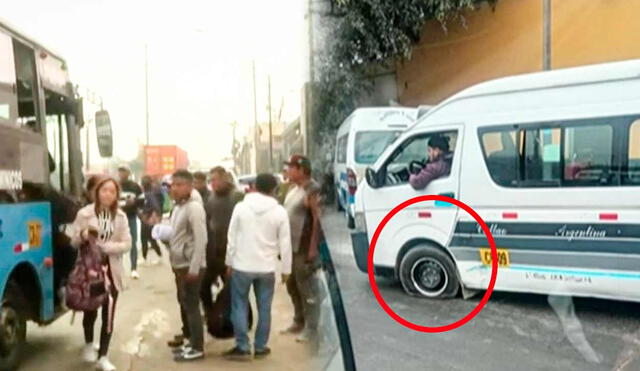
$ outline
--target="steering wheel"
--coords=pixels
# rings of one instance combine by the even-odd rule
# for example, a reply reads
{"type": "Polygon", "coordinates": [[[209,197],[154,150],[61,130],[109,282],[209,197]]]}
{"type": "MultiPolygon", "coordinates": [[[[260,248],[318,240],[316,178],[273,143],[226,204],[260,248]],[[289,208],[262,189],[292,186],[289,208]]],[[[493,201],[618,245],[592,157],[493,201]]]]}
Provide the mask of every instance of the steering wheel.
{"type": "Polygon", "coordinates": [[[414,160],[409,163],[408,168],[408,169],[411,174],[417,174],[423,169],[426,164],[427,160],[418,161],[414,160]]]}
{"type": "Polygon", "coordinates": [[[398,175],[392,172],[388,172],[386,177],[387,179],[387,183],[391,185],[394,185],[400,183],[400,179],[398,175]]]}

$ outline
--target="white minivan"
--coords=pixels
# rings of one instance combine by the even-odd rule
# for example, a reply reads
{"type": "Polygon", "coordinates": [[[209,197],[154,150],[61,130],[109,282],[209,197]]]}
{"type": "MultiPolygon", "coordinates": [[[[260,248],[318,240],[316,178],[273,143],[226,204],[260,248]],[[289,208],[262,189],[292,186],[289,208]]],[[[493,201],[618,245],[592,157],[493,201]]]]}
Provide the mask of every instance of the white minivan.
{"type": "Polygon", "coordinates": [[[353,227],[353,209],[354,197],[359,181],[363,178],[366,167],[373,164],[384,150],[405,130],[415,121],[418,110],[414,108],[392,107],[376,107],[374,108],[360,108],[355,110],[340,126],[337,132],[336,143],[336,150],[334,158],[334,179],[337,197],[337,205],[339,210],[345,210],[349,225],[353,227]]]}
{"type": "MultiPolygon", "coordinates": [[[[447,195],[472,207],[490,227],[498,250],[499,266],[495,290],[593,297],[640,301],[640,59],[504,78],[473,86],[439,104],[395,141],[366,172],[366,180],[359,186],[355,208],[355,229],[351,236],[358,269],[366,272],[369,243],[383,217],[402,202],[420,195],[447,195]],[[416,190],[408,182],[410,176],[424,166],[429,140],[437,135],[448,138],[450,146],[450,171],[433,180],[423,189],[416,190]]],[[[468,213],[448,203],[423,201],[406,208],[390,220],[379,236],[373,259],[374,274],[396,276],[408,293],[431,298],[453,297],[462,289],[464,294],[488,288],[491,274],[490,246],[480,227],[468,213]]]]}

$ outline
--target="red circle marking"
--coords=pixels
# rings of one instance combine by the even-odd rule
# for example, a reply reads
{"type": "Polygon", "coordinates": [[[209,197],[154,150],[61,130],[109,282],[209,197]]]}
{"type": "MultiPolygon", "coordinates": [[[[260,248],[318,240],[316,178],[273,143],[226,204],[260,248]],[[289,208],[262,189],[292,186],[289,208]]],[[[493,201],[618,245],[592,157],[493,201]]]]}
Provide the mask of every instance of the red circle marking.
{"type": "Polygon", "coordinates": [[[371,241],[368,256],[368,275],[371,288],[378,302],[388,315],[403,326],[417,331],[431,333],[445,332],[455,329],[464,325],[480,313],[488,301],[493,291],[497,277],[498,265],[498,258],[497,251],[493,237],[488,227],[484,221],[471,207],[460,201],[449,197],[437,195],[425,195],[413,198],[406,201],[397,206],[386,215],[378,226],[371,241]],[[374,251],[381,232],[391,218],[403,209],[413,204],[425,201],[439,201],[449,203],[458,206],[470,214],[482,228],[490,246],[492,262],[491,278],[487,289],[482,299],[478,304],[471,312],[461,319],[448,325],[432,327],[418,325],[406,320],[394,312],[387,304],[381,295],[374,277],[373,262],[374,251]]]}

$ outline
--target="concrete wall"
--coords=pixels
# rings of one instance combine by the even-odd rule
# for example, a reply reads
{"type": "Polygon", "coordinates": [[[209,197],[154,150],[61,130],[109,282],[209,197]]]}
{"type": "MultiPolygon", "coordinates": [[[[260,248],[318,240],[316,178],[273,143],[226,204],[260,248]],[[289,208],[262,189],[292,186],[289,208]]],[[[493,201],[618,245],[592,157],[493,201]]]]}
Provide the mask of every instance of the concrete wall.
{"type": "MultiPolygon", "coordinates": [[[[438,21],[429,22],[425,27],[421,43],[417,45],[411,60],[398,65],[397,72],[399,100],[402,105],[436,104],[454,93],[479,82],[511,75],[543,70],[544,18],[543,0],[499,0],[494,10],[487,4],[466,15],[467,28],[456,22],[448,25],[448,32],[444,31],[438,21]]],[[[640,20],[640,0],[551,0],[551,68],[558,68],[636,58],[640,58],[640,20]]]]}

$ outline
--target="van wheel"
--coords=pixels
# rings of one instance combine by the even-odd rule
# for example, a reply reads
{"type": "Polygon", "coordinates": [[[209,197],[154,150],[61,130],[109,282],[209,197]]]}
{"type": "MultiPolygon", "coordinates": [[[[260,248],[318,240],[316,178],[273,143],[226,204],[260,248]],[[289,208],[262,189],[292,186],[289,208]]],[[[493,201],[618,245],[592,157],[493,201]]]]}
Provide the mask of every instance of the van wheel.
{"type": "Polygon", "coordinates": [[[413,248],[402,258],[399,269],[399,277],[404,290],[411,295],[416,295],[428,298],[436,298],[441,299],[455,297],[460,287],[455,265],[451,258],[442,250],[432,245],[426,244],[422,244],[413,248]]]}
{"type": "Polygon", "coordinates": [[[340,199],[340,193],[339,195],[340,190],[338,189],[336,189],[336,198],[335,196],[336,202],[336,208],[338,212],[340,212],[344,211],[344,208],[342,206],[340,199]]]}
{"type": "Polygon", "coordinates": [[[18,286],[15,282],[9,281],[5,289],[5,292],[0,310],[0,370],[13,370],[17,368],[25,344],[26,336],[26,319],[19,310],[21,301],[23,302],[18,286]]]}

